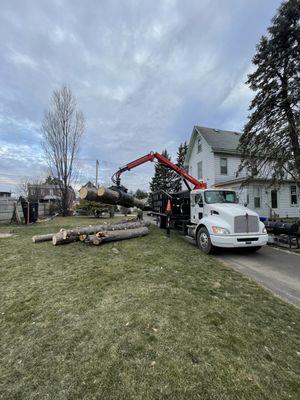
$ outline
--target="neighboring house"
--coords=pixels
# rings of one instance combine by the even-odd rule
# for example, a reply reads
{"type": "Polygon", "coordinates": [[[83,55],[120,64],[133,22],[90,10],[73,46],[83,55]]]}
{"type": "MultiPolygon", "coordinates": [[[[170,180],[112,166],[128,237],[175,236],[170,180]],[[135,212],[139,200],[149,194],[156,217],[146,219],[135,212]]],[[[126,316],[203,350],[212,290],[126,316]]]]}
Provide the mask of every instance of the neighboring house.
{"type": "Polygon", "coordinates": [[[96,189],[96,186],[90,181],[89,181],[79,189],[79,193],[81,189],[84,188],[92,189],[96,189]]]}
{"type": "MultiPolygon", "coordinates": [[[[34,201],[53,203],[59,202],[61,198],[61,194],[60,189],[58,185],[45,183],[40,183],[42,184],[28,184],[28,196],[29,200],[34,201]]],[[[72,203],[75,199],[75,193],[72,187],[69,187],[69,203],[72,204],[72,203]]]]}
{"type": "Polygon", "coordinates": [[[11,192],[0,191],[0,198],[10,198],[11,196],[11,192]]]}
{"type": "Polygon", "coordinates": [[[271,180],[255,171],[243,170],[239,172],[239,168],[241,161],[241,156],[237,149],[241,133],[197,126],[195,126],[193,130],[186,155],[185,164],[190,174],[197,178],[206,181],[208,188],[223,188],[236,190],[239,196],[239,200],[241,204],[247,204],[249,208],[257,212],[260,216],[269,217],[273,216],[286,217],[300,217],[300,191],[294,181],[287,179],[279,185],[272,185],[271,180]]]}

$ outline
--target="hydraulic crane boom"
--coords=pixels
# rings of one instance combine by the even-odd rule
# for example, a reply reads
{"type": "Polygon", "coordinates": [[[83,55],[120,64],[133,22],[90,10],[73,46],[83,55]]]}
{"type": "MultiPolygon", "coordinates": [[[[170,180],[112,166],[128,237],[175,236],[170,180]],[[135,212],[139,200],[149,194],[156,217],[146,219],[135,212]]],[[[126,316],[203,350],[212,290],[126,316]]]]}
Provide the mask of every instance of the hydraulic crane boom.
{"type": "Polygon", "coordinates": [[[202,181],[195,178],[189,174],[183,169],[174,164],[169,160],[165,157],[159,153],[155,152],[151,152],[135,160],[120,168],[112,177],[113,182],[120,186],[120,180],[121,174],[149,161],[157,160],[161,164],[169,168],[174,171],[180,176],[181,176],[189,189],[190,191],[191,189],[187,183],[188,182],[194,185],[193,189],[206,189],[206,183],[202,181]]]}

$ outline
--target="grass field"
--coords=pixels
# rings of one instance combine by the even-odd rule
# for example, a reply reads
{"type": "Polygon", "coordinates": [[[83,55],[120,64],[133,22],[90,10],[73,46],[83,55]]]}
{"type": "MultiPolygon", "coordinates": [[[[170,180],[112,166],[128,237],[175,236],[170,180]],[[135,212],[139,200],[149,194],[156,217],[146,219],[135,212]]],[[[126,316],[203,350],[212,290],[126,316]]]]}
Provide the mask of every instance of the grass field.
{"type": "MultiPolygon", "coordinates": [[[[51,222],[14,228],[17,237],[0,239],[0,399],[141,399],[202,399],[217,400],[300,399],[300,393],[300,312],[242,276],[224,266],[212,257],[201,254],[196,247],[186,243],[180,235],[173,233],[171,239],[166,238],[163,232],[152,226],[150,236],[129,241],[89,247],[79,242],[55,247],[49,242],[32,244],[31,235],[56,231],[61,227],[86,225],[91,219],[58,218],[51,222]]],[[[2,232],[12,228],[0,228],[2,232]]]]}

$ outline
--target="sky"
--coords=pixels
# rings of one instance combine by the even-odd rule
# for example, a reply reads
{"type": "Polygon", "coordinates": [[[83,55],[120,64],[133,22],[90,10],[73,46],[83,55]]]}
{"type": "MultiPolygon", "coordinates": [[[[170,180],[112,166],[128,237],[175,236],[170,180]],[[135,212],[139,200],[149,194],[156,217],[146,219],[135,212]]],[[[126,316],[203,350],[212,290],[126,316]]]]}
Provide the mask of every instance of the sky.
{"type": "MultiPolygon", "coordinates": [[[[249,104],[253,95],[245,83],[248,73],[252,71],[251,60],[260,37],[265,34],[270,21],[280,4],[277,0],[117,0],[54,0],[50,1],[32,0],[1,0],[0,19],[0,189],[15,192],[18,184],[26,179],[42,179],[48,172],[41,145],[41,125],[45,111],[49,106],[52,93],[63,85],[69,86],[76,98],[78,107],[85,115],[86,127],[80,146],[77,186],[90,180],[95,182],[95,161],[99,160],[99,183],[110,184],[110,176],[121,166],[151,151],[160,151],[166,148],[174,161],[179,144],[189,139],[194,125],[223,129],[241,131],[247,119],[249,104]]],[[[134,191],[138,188],[146,190],[154,169],[152,163],[123,174],[122,184],[134,191]]]]}

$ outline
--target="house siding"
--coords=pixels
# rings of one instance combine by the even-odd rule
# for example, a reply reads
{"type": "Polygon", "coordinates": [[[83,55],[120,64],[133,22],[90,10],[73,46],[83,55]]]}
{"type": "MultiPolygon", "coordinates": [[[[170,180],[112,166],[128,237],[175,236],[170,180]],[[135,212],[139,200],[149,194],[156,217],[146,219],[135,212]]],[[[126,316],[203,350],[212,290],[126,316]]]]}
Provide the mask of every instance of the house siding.
{"type": "Polygon", "coordinates": [[[215,171],[214,156],[211,148],[204,138],[202,138],[202,151],[198,153],[197,139],[195,142],[191,154],[189,162],[188,169],[189,174],[193,176],[198,179],[198,163],[202,161],[202,172],[203,178],[207,183],[208,187],[211,187],[215,182],[215,171]]]}
{"type": "MultiPolygon", "coordinates": [[[[241,160],[239,156],[218,153],[214,153],[214,161],[215,179],[215,183],[222,182],[229,180],[232,180],[237,178],[236,174],[239,168],[241,160]],[[221,174],[220,163],[220,159],[222,158],[227,158],[227,174],[221,174]]],[[[246,175],[245,171],[243,169],[238,175],[239,179],[241,177],[245,177],[246,175]]]]}
{"type": "Polygon", "coordinates": [[[223,188],[235,190],[239,197],[239,203],[242,204],[248,203],[248,208],[258,213],[260,216],[269,218],[275,214],[282,218],[300,218],[300,202],[299,191],[298,194],[298,205],[291,205],[290,188],[291,183],[283,183],[278,190],[277,198],[278,206],[277,208],[271,208],[271,191],[276,188],[273,186],[269,187],[265,184],[252,182],[245,186],[238,184],[226,184],[222,185],[223,188]],[[261,198],[260,207],[256,208],[254,204],[255,187],[259,186],[261,191],[261,198]]]}
{"type": "Polygon", "coordinates": [[[291,183],[283,183],[278,190],[277,197],[278,207],[271,209],[271,191],[275,187],[266,187],[266,185],[260,184],[251,183],[248,187],[249,195],[249,207],[258,213],[259,215],[267,217],[271,217],[271,210],[275,213],[281,218],[290,217],[295,218],[300,217],[300,209],[299,202],[300,200],[298,191],[298,205],[291,205],[290,189],[291,183]],[[261,200],[261,208],[254,208],[254,194],[255,186],[260,186],[262,199],[261,200]]]}

